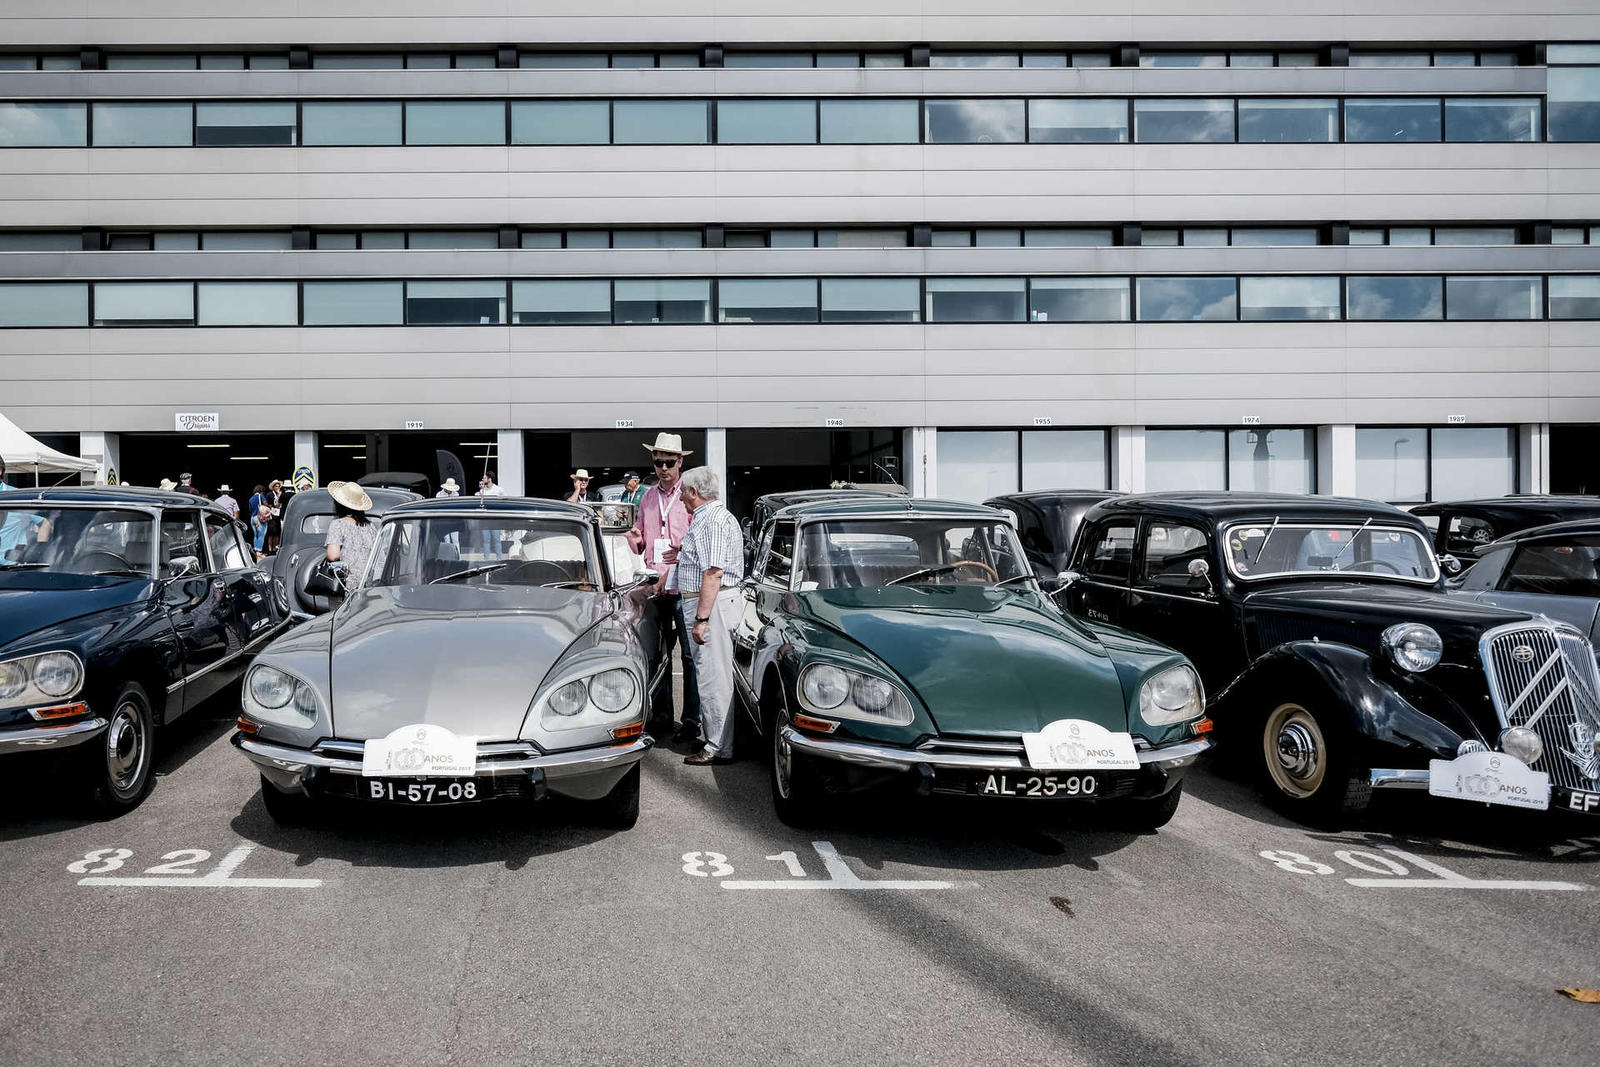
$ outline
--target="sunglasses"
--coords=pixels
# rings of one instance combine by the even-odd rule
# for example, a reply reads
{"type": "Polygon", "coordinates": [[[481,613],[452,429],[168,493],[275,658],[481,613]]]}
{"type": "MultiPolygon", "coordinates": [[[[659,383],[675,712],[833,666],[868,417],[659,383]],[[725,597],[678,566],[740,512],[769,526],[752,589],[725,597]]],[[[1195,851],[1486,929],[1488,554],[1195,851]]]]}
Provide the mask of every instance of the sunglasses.
{"type": "Polygon", "coordinates": [[[676,458],[664,459],[657,458],[653,460],[655,468],[670,468],[678,465],[680,459],[676,458]]]}

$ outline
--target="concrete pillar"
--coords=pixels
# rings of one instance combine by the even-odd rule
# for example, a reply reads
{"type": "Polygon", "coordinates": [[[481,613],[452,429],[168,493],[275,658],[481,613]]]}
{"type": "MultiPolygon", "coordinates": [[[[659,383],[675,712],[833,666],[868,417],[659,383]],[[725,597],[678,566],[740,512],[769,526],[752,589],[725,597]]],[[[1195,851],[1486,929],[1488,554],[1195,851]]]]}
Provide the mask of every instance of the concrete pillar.
{"type": "Polygon", "coordinates": [[[1317,428],[1317,478],[1316,493],[1324,495],[1357,496],[1356,469],[1355,430],[1354,425],[1324,425],[1317,428]]]}
{"type": "Polygon", "coordinates": [[[102,485],[120,481],[120,440],[118,434],[98,431],[86,431],[79,434],[79,457],[96,461],[98,465],[94,473],[85,472],[82,478],[83,484],[102,485]]]}
{"type": "Polygon", "coordinates": [[[497,430],[496,463],[497,483],[508,495],[521,496],[526,494],[526,482],[523,440],[523,431],[516,429],[497,430]]]}
{"type": "Polygon", "coordinates": [[[1543,494],[1550,492],[1550,425],[1546,423],[1521,424],[1518,428],[1519,433],[1517,492],[1543,494]]]}
{"type": "MultiPolygon", "coordinates": [[[[725,428],[707,428],[706,433],[705,452],[703,465],[708,467],[715,473],[720,492],[726,496],[728,486],[727,477],[727,432],[725,428]]],[[[692,457],[690,462],[693,466],[703,464],[693,464],[692,457]]]]}
{"type": "MultiPolygon", "coordinates": [[[[293,460],[294,472],[298,473],[302,468],[308,468],[311,472],[311,489],[320,486],[320,473],[317,468],[318,456],[318,434],[313,431],[296,431],[294,437],[294,456],[293,460]]],[[[297,491],[301,487],[297,485],[297,491]]]]}
{"type": "Polygon", "coordinates": [[[1145,445],[1144,426],[1117,426],[1111,428],[1111,489],[1126,493],[1141,493],[1145,491],[1145,445]]]}
{"type": "Polygon", "coordinates": [[[933,497],[937,495],[936,481],[937,465],[937,429],[933,427],[911,427],[903,431],[902,440],[903,467],[902,480],[912,497],[933,497]]]}

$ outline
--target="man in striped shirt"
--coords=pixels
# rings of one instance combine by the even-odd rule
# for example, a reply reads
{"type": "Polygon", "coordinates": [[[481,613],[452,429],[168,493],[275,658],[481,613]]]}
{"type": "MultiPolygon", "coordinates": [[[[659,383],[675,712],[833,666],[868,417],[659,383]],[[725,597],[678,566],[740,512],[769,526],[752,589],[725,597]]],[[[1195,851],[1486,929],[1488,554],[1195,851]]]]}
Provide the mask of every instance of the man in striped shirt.
{"type": "Polygon", "coordinates": [[[691,766],[730,762],[733,739],[734,691],[731,635],[742,614],[743,602],[738,587],[744,571],[743,538],[738,524],[721,501],[717,476],[709,467],[701,467],[685,472],[681,480],[683,500],[692,517],[679,551],[676,574],[681,596],[679,607],[685,627],[690,631],[705,742],[703,750],[684,759],[691,766]]]}

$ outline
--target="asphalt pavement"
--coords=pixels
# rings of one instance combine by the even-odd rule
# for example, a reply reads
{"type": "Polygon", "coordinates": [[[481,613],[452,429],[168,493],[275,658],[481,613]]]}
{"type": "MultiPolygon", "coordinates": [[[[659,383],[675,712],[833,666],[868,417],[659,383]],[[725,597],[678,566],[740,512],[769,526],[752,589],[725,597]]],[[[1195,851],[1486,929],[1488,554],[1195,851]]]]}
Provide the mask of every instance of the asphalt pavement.
{"type": "Polygon", "coordinates": [[[790,829],[775,819],[761,762],[694,769],[666,748],[646,757],[640,824],[625,833],[589,827],[569,804],[414,809],[343,806],[309,828],[278,828],[263,810],[253,769],[228,744],[233,711],[226,696],[167,735],[153,792],[137,811],[107,823],[75,816],[61,777],[13,760],[0,780],[0,1063],[21,1064],[441,1064],[1450,1064],[1594,1065],[1600,1008],[1561,997],[1558,987],[1600,987],[1600,822],[1533,818],[1417,796],[1385,797],[1363,823],[1328,833],[1293,824],[1267,809],[1246,785],[1202,765],[1169,827],[1141,836],[1096,830],[1088,809],[1069,802],[855,802],[811,832],[790,829]]]}

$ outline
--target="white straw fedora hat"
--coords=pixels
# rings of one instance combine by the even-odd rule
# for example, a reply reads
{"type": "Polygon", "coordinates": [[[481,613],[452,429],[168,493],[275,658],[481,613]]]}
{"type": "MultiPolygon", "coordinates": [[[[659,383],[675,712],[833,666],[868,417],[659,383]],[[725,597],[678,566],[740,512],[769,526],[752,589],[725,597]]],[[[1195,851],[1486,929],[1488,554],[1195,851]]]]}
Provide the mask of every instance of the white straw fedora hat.
{"type": "Polygon", "coordinates": [[[327,488],[335,501],[348,508],[358,511],[369,511],[373,505],[370,497],[362,487],[355,483],[346,481],[336,481],[329,483],[327,488]]]}
{"type": "Polygon", "coordinates": [[[165,491],[171,491],[176,489],[177,483],[169,478],[163,477],[160,481],[159,488],[165,491]]]}
{"type": "Polygon", "coordinates": [[[587,470],[583,468],[579,468],[570,476],[572,480],[590,480],[591,476],[587,470]]]}
{"type": "Polygon", "coordinates": [[[646,450],[652,452],[663,452],[686,456],[693,452],[683,448],[681,435],[661,432],[654,443],[642,445],[646,450]]]}
{"type": "Polygon", "coordinates": [[[459,487],[456,481],[453,477],[448,477],[442,484],[441,488],[453,492],[459,491],[459,487]]]}

